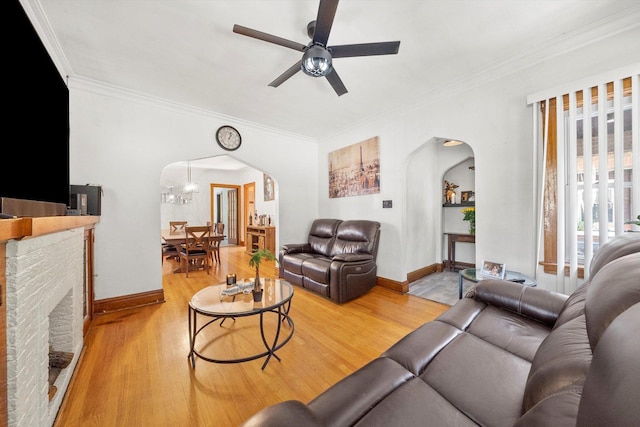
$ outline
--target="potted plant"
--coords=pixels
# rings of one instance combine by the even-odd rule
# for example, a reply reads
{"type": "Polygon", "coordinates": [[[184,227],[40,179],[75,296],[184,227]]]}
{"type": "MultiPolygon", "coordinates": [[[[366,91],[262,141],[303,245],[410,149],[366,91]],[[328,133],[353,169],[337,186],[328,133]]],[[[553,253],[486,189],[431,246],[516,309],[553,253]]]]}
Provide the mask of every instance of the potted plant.
{"type": "Polygon", "coordinates": [[[255,267],[256,276],[255,274],[254,295],[254,301],[260,301],[262,292],[260,282],[259,270],[260,264],[263,258],[265,258],[271,261],[277,261],[275,255],[267,249],[263,248],[258,250],[252,254],[249,260],[249,267],[255,267]]]}
{"type": "MultiPolygon", "coordinates": [[[[637,220],[634,220],[626,221],[625,224],[632,224],[640,227],[640,215],[638,215],[637,218],[637,220]]],[[[630,230],[628,231],[633,231],[631,230],[630,230]]]]}
{"type": "Polygon", "coordinates": [[[463,220],[465,221],[469,221],[469,234],[474,235],[475,235],[475,208],[473,207],[462,208],[462,212],[464,215],[463,220]]]}

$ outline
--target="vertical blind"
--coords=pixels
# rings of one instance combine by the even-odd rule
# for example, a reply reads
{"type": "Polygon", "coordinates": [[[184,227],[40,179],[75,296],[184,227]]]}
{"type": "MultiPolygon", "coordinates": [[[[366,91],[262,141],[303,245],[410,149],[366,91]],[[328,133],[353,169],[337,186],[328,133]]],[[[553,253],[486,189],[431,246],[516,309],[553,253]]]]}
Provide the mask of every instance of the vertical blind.
{"type": "Polygon", "coordinates": [[[583,269],[584,279],[588,279],[588,267],[595,250],[612,236],[631,231],[640,231],[639,227],[627,223],[640,215],[640,79],[639,74],[640,64],[570,85],[528,97],[528,103],[534,105],[534,163],[538,182],[535,190],[537,201],[538,256],[547,256],[546,245],[555,245],[555,260],[543,259],[543,263],[556,262],[556,291],[569,294],[578,287],[579,269],[583,269]],[[550,203],[555,203],[555,209],[548,209],[550,203]],[[555,236],[548,231],[555,229],[555,236]]]}

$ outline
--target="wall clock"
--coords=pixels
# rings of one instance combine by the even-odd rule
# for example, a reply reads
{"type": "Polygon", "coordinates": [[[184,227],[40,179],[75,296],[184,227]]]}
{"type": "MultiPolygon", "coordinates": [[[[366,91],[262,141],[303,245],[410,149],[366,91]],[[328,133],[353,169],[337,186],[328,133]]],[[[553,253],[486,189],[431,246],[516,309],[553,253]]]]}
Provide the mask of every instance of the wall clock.
{"type": "Polygon", "coordinates": [[[233,151],[239,148],[242,141],[240,133],[233,126],[224,125],[219,128],[216,133],[216,140],[220,147],[224,149],[229,151],[233,151]]]}

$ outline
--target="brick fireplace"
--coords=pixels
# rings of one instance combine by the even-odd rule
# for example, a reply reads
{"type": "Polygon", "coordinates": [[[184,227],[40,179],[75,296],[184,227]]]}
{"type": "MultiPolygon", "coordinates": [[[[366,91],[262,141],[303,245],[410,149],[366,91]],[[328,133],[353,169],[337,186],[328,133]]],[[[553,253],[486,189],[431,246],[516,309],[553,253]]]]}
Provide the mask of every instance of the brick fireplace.
{"type": "Polygon", "coordinates": [[[36,427],[53,425],[83,346],[84,231],[82,227],[39,236],[9,241],[6,246],[7,358],[8,424],[12,426],[36,427]],[[56,392],[50,400],[49,393],[49,346],[58,351],[73,353],[73,359],[67,368],[62,370],[55,381],[56,392]]]}

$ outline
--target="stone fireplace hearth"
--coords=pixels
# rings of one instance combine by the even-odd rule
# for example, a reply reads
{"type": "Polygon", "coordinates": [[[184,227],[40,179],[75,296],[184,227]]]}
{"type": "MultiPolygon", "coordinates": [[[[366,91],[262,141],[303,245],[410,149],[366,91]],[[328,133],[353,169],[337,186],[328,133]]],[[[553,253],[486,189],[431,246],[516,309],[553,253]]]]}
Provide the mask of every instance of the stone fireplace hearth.
{"type": "Polygon", "coordinates": [[[8,241],[6,249],[7,322],[7,362],[8,426],[47,427],[53,425],[83,346],[83,296],[84,230],[83,227],[30,238],[8,241]],[[49,399],[49,346],[58,351],[73,353],[71,364],[60,372],[55,381],[56,393],[49,399]]]}

